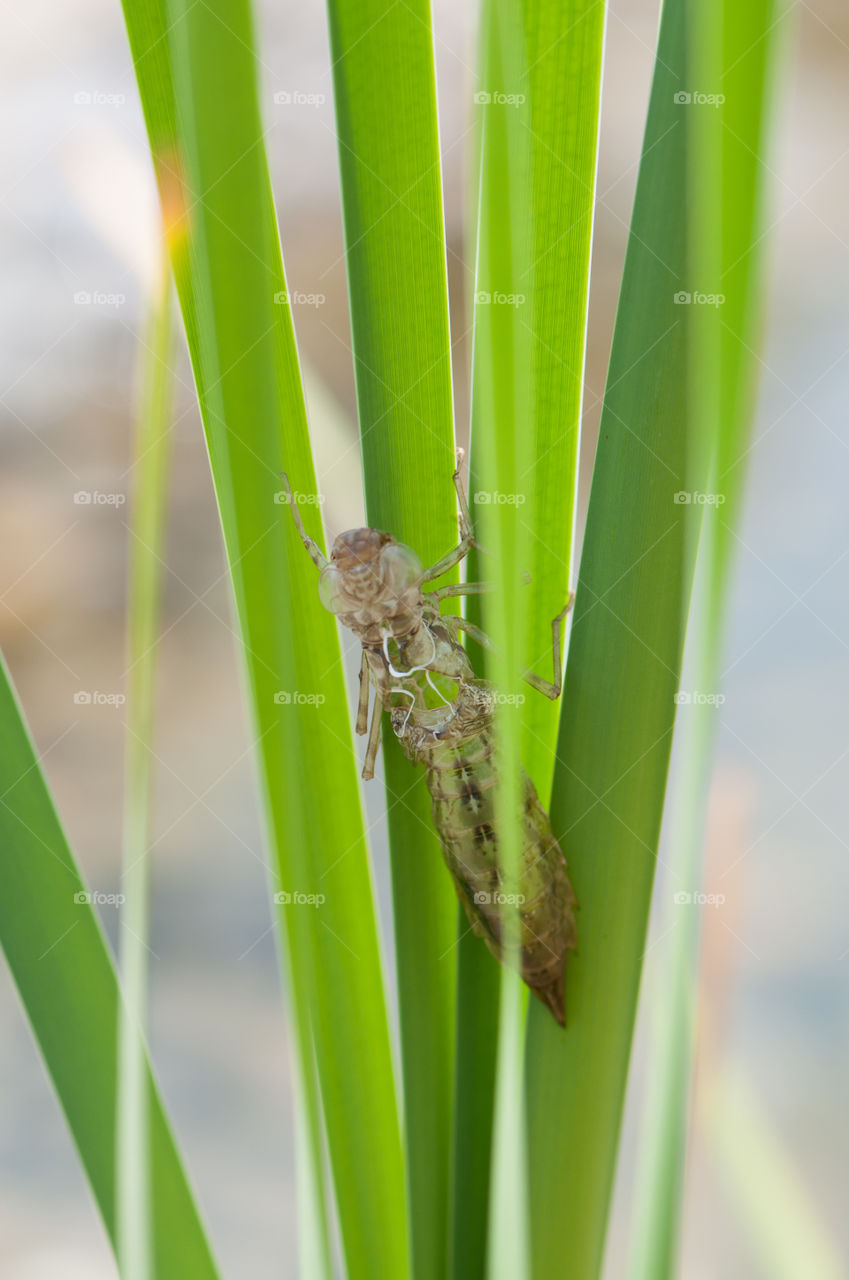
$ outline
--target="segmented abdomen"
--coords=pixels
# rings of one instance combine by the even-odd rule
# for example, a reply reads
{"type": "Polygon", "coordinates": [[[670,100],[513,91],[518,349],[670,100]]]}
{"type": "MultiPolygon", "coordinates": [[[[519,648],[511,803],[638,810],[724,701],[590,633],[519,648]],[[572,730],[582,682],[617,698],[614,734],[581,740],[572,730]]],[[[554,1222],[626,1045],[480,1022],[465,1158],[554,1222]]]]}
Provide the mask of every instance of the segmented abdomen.
{"type": "MultiPolygon", "coordinates": [[[[405,745],[411,757],[425,765],[432,802],[434,822],[447,864],[474,931],[483,937],[498,960],[503,961],[502,918],[506,888],[499,866],[499,840],[495,798],[498,785],[491,723],[488,719],[469,736],[447,733],[445,742],[437,742],[432,735],[412,733],[405,745]]],[[[560,1023],[564,1024],[564,969],[568,954],[576,948],[575,900],[564,857],[530,778],[522,771],[520,788],[523,833],[518,882],[512,891],[517,896],[521,935],[521,971],[524,981],[549,1008],[560,1023]]]]}

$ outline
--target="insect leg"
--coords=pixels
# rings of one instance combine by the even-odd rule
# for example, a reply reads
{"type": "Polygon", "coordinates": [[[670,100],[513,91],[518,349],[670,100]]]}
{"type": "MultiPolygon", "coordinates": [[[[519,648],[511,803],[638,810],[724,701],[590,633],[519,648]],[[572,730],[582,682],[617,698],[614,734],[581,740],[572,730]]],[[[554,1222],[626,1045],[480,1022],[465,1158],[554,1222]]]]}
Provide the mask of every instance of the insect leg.
{"type": "Polygon", "coordinates": [[[473,527],[467,501],[460,479],[460,463],[463,459],[459,458],[457,468],[454,473],[453,479],[459,506],[460,543],[457,547],[425,571],[423,581],[430,581],[441,576],[460,562],[473,547],[481,549],[474,539],[473,527]]]}
{"type": "Polygon", "coordinates": [[[283,481],[284,491],[287,496],[287,504],[290,508],[296,529],[307,551],[314,563],[319,569],[323,569],[328,562],[318,546],[307,534],[303,525],[302,519],[293,495],[288,477],[284,472],[283,481]]]}
{"type": "Polygon", "coordinates": [[[574,593],[570,593],[564,608],[552,621],[552,636],[554,681],[550,682],[528,670],[522,675],[526,682],[552,700],[559,698],[562,688],[563,664],[561,650],[561,630],[564,619],[574,605],[574,593]]]}
{"type": "Polygon", "coordinates": [[[365,650],[363,650],[361,666],[359,676],[359,699],[356,726],[356,733],[360,735],[365,734],[368,726],[368,716],[370,687],[369,670],[365,650]]]}
{"type": "Polygon", "coordinates": [[[374,701],[368,743],[361,776],[365,780],[373,779],[375,763],[380,742],[380,728],[382,713],[384,708],[380,695],[376,694],[374,701]]]}
{"type": "MultiPolygon", "coordinates": [[[[553,700],[559,698],[562,688],[562,676],[561,635],[562,623],[574,604],[574,594],[571,592],[565,606],[552,622],[552,637],[554,681],[550,682],[528,670],[523,673],[523,679],[538,691],[553,700]]],[[[491,651],[495,649],[494,642],[481,629],[466,619],[452,615],[441,615],[443,622],[453,628],[464,631],[483,648],[491,651]]]]}
{"type": "Polygon", "coordinates": [[[496,646],[489,636],[479,627],[465,618],[454,615],[439,615],[442,622],[455,630],[462,630],[467,634],[483,648],[493,652],[496,646]]]}
{"type": "Polygon", "coordinates": [[[440,600],[453,597],[482,594],[495,589],[496,584],[487,582],[466,583],[450,584],[427,594],[427,600],[440,600]]]}

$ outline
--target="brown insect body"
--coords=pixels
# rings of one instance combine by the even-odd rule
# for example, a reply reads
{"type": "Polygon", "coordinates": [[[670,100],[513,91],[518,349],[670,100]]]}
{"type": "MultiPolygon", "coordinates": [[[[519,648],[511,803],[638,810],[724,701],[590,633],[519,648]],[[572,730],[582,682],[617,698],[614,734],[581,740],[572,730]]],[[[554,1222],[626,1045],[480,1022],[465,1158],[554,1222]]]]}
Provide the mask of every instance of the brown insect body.
{"type": "MultiPolygon", "coordinates": [[[[493,724],[494,686],[477,678],[458,637],[462,629],[485,645],[488,638],[464,618],[439,613],[440,599],[485,590],[485,584],[462,584],[424,593],[422,584],[442,575],[465,555],[473,544],[468,508],[455,474],[461,514],[461,543],[454,551],[426,571],[413,551],[387,533],[365,527],[337,536],[329,560],[306,535],[295,505],[291,504],[297,528],[320,573],[319,592],[323,604],[360,638],[363,647],[357,732],[367,732],[370,685],[376,692],[362,777],[373,777],[382,711],[389,711],[393,729],[410,761],[424,765],[432,803],[434,823],[448,867],[472,927],[500,962],[505,959],[503,940],[504,910],[515,910],[519,923],[519,958],[522,978],[563,1026],[565,1022],[563,986],[566,959],[576,947],[575,900],[564,857],[530,778],[523,771],[520,792],[522,837],[518,871],[507,886],[501,865],[495,795],[498,788],[493,724]],[[448,682],[457,682],[450,698],[443,691],[448,682]]],[[[553,623],[556,680],[552,685],[530,672],[524,678],[552,698],[560,694],[559,634],[566,608],[553,623]]]]}
{"type": "Polygon", "coordinates": [[[499,961],[504,961],[503,927],[505,906],[513,906],[518,912],[522,978],[549,1008],[559,1023],[564,1024],[564,968],[568,952],[576,949],[575,896],[567,874],[566,862],[530,777],[521,772],[521,849],[517,874],[508,883],[504,880],[499,844],[499,816],[495,809],[498,784],[492,716],[494,687],[479,679],[462,684],[453,707],[409,717],[402,706],[391,711],[392,726],[410,760],[425,766],[435,825],[446,862],[471,925],[499,961]]]}

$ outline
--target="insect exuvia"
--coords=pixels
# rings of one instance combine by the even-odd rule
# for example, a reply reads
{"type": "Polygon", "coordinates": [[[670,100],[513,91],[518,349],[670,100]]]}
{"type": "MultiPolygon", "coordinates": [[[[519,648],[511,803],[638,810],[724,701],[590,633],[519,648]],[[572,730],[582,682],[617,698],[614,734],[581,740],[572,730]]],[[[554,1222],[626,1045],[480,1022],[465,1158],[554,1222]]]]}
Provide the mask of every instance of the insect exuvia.
{"type": "MultiPolygon", "coordinates": [[[[306,532],[286,477],[285,484],[296,529],[319,572],[319,595],[324,606],[357,635],[363,647],[356,733],[369,733],[362,778],[373,778],[383,711],[389,711],[392,727],[409,759],[425,767],[436,829],[449,870],[472,927],[499,961],[504,960],[502,906],[503,897],[495,793],[498,783],[493,725],[494,685],[477,677],[459,640],[461,630],[485,647],[492,647],[487,635],[465,618],[438,612],[441,600],[488,590],[486,583],[451,584],[426,593],[422,588],[458,564],[475,544],[471,520],[457,470],[453,476],[459,504],[460,544],[430,568],[424,568],[415,552],[388,533],[372,528],[353,529],[337,536],[328,559],[306,532]],[[457,682],[447,698],[435,680],[457,682]],[[370,727],[368,718],[371,686],[375,695],[370,727]]],[[[522,844],[516,890],[522,979],[564,1026],[564,971],[569,952],[576,950],[575,899],[564,856],[531,780],[523,771],[520,790],[522,844]]],[[[561,691],[560,631],[572,599],[552,623],[554,682],[525,671],[524,680],[553,700],[561,691]]]]}

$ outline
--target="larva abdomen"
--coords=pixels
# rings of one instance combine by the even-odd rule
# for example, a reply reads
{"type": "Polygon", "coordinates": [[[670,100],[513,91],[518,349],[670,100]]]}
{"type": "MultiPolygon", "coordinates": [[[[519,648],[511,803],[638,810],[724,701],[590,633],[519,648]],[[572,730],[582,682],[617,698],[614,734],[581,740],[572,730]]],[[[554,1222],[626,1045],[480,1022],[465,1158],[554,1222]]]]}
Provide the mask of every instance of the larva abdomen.
{"type": "Polygon", "coordinates": [[[575,896],[568,877],[566,862],[531,780],[523,771],[521,789],[523,839],[517,880],[512,888],[506,885],[500,866],[496,797],[498,785],[491,721],[486,721],[473,734],[458,741],[455,735],[445,743],[420,739],[413,757],[425,765],[435,825],[446,861],[471,924],[499,961],[505,960],[502,938],[504,904],[513,904],[519,915],[522,978],[564,1026],[564,971],[569,952],[576,950],[575,896]]]}

